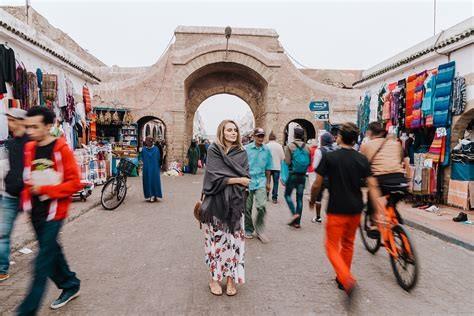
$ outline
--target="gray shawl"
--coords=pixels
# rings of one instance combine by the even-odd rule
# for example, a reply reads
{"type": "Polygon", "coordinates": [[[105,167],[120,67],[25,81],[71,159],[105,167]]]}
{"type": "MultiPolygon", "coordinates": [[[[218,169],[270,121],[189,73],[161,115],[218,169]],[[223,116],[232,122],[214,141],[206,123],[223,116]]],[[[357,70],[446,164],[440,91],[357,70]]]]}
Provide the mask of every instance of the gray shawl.
{"type": "Polygon", "coordinates": [[[229,232],[234,232],[241,229],[241,218],[244,211],[247,194],[246,188],[240,185],[228,185],[227,183],[230,178],[245,177],[249,177],[249,170],[248,159],[246,151],[239,148],[233,148],[226,154],[222,148],[214,143],[208,148],[206,170],[204,178],[203,189],[204,199],[201,208],[201,222],[215,225],[219,225],[219,228],[229,232]]]}

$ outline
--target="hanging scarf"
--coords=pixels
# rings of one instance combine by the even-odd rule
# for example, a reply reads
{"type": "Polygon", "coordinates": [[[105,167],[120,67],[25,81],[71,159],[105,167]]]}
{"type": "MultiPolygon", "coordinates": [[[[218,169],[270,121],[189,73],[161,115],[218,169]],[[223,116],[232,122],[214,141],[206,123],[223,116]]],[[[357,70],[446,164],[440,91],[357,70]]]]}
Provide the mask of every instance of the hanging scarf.
{"type": "Polygon", "coordinates": [[[39,104],[42,106],[46,105],[43,97],[43,91],[42,87],[43,79],[43,74],[41,70],[41,69],[38,68],[36,72],[37,81],[38,85],[39,93],[39,104]]]}

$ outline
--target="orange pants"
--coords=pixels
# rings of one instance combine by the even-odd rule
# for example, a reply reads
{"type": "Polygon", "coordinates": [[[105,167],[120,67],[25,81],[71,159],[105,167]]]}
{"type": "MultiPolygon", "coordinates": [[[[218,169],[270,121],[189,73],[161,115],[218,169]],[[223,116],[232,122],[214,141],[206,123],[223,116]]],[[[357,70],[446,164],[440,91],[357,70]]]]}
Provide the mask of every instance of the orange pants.
{"type": "Polygon", "coordinates": [[[352,215],[328,214],[326,224],[326,244],[325,244],[327,255],[336,273],[337,278],[344,287],[348,291],[354,285],[356,281],[350,271],[353,255],[355,235],[360,222],[360,214],[352,215]]]}

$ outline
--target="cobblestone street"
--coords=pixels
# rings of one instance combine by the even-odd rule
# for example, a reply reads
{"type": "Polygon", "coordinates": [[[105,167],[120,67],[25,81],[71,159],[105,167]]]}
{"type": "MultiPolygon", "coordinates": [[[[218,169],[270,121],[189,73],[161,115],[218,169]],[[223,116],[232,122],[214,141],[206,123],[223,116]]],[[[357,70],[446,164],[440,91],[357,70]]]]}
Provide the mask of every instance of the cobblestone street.
{"type": "MultiPolygon", "coordinates": [[[[143,201],[140,178],[129,178],[130,191],[124,204],[115,211],[104,211],[100,207],[93,209],[63,227],[62,240],[69,263],[82,281],[81,296],[59,312],[50,311],[48,305],[60,294],[51,282],[40,314],[89,314],[94,315],[183,314],[198,315],[218,313],[256,315],[330,315],[401,315],[440,315],[471,314],[474,309],[472,286],[474,282],[474,253],[419,231],[409,229],[417,249],[421,268],[418,286],[410,293],[404,292],[397,284],[387,255],[382,248],[374,257],[365,251],[358,237],[356,245],[353,269],[361,286],[350,308],[346,303],[345,294],[337,289],[333,281],[334,275],[323,248],[324,225],[310,223],[311,214],[306,209],[303,214],[302,229],[296,232],[285,225],[290,214],[281,196],[278,205],[268,204],[267,231],[271,240],[270,244],[261,244],[257,239],[246,242],[246,284],[240,287],[237,297],[213,297],[208,290],[208,275],[203,260],[203,236],[192,214],[192,208],[201,188],[202,175],[173,178],[164,177],[165,200],[159,203],[150,204],[143,201]]],[[[30,244],[35,253],[28,255],[15,254],[11,279],[0,284],[0,314],[10,314],[24,296],[31,277],[30,264],[36,253],[36,247],[30,244]]]]}

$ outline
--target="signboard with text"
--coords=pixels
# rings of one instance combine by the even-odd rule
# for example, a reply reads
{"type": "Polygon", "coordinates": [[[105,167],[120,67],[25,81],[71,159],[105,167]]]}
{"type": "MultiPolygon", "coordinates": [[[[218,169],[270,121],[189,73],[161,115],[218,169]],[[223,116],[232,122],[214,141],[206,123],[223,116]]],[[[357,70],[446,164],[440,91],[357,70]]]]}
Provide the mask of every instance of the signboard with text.
{"type": "Polygon", "coordinates": [[[318,121],[328,121],[329,119],[329,102],[327,101],[311,101],[309,105],[309,109],[314,113],[314,119],[318,121]]]}

